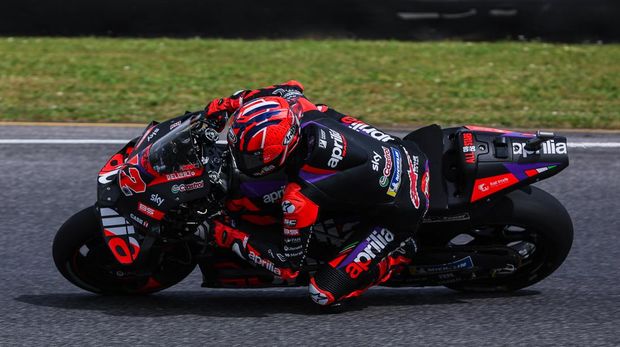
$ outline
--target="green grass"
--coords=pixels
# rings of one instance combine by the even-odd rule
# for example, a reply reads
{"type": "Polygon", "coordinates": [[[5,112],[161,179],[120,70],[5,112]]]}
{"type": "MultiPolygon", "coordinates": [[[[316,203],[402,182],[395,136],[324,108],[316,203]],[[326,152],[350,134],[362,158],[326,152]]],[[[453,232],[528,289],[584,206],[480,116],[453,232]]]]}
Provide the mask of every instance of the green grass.
{"type": "Polygon", "coordinates": [[[201,109],[209,99],[226,95],[243,88],[255,88],[295,78],[305,84],[307,96],[315,102],[326,103],[343,112],[359,116],[368,122],[385,125],[438,122],[443,125],[471,123],[532,128],[539,127],[620,128],[620,45],[570,45],[538,43],[473,43],[451,42],[421,43],[388,41],[310,40],[254,41],[199,39],[17,38],[0,38],[0,120],[31,121],[146,122],[152,119],[164,120],[186,110],[201,109]]]}

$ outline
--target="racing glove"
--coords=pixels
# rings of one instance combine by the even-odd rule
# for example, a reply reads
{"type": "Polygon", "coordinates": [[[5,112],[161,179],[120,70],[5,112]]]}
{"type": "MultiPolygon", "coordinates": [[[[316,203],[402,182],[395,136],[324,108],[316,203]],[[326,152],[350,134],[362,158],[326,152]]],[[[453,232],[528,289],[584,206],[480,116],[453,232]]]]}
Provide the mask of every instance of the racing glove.
{"type": "MultiPolygon", "coordinates": [[[[228,117],[237,110],[245,103],[256,98],[270,96],[279,96],[284,98],[291,102],[300,98],[306,99],[303,94],[304,88],[300,82],[293,80],[281,84],[270,86],[265,88],[250,90],[242,90],[238,91],[229,97],[215,99],[208,103],[205,109],[205,115],[207,120],[213,128],[220,132],[224,129],[228,117]]],[[[311,105],[308,101],[307,103],[311,105]]]]}
{"type": "Polygon", "coordinates": [[[304,262],[311,237],[314,225],[318,219],[319,206],[301,192],[301,186],[296,183],[289,183],[285,189],[282,201],[283,221],[283,246],[284,254],[294,269],[299,269],[304,262]]]}

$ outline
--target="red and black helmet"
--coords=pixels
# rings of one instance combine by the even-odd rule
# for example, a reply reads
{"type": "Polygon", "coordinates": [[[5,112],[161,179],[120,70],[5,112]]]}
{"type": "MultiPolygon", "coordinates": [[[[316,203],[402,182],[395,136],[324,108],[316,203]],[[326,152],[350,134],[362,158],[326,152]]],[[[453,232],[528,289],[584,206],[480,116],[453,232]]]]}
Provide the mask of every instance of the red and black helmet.
{"type": "Polygon", "coordinates": [[[290,105],[286,99],[279,97],[266,97],[256,99],[242,106],[233,116],[227,139],[236,163],[239,170],[246,174],[254,176],[261,176],[281,168],[290,154],[298,144],[300,136],[300,119],[302,115],[301,107],[296,104],[290,105]]]}

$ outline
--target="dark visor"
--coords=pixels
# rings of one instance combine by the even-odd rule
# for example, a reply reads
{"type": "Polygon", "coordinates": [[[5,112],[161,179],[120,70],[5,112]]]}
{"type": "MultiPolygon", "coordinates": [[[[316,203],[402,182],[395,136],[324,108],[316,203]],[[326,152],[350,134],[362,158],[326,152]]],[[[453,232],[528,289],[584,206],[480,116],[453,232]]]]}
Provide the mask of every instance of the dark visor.
{"type": "Polygon", "coordinates": [[[265,165],[263,161],[263,154],[262,150],[249,153],[245,152],[233,151],[233,152],[237,166],[242,172],[247,173],[252,173],[260,171],[265,165]]]}

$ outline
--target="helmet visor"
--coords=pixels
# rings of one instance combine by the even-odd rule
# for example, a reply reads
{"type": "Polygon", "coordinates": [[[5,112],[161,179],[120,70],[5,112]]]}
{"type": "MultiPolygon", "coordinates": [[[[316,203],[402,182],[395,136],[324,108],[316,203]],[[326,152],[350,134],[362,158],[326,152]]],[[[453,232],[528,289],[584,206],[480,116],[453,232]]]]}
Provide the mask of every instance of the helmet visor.
{"type": "Polygon", "coordinates": [[[263,150],[251,152],[245,152],[233,151],[234,156],[237,166],[242,172],[247,173],[252,173],[260,171],[265,165],[263,161],[263,150]]]}

